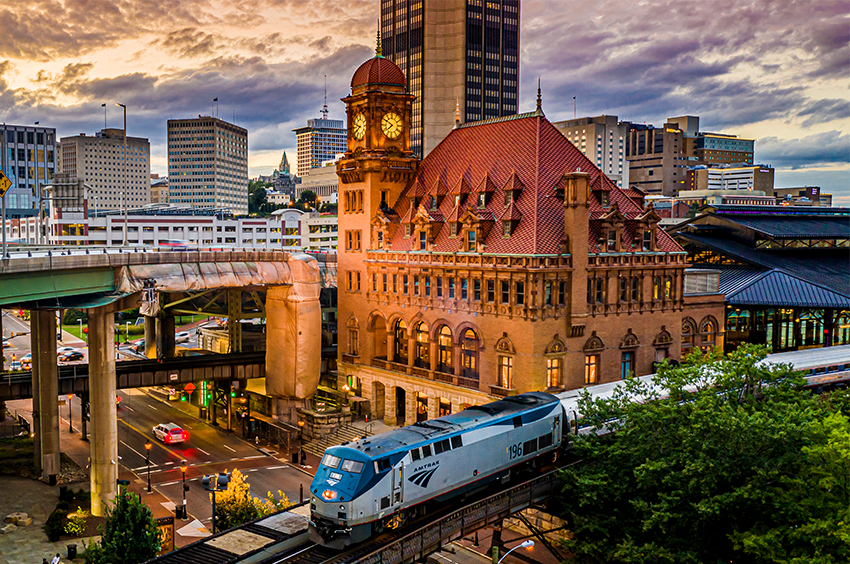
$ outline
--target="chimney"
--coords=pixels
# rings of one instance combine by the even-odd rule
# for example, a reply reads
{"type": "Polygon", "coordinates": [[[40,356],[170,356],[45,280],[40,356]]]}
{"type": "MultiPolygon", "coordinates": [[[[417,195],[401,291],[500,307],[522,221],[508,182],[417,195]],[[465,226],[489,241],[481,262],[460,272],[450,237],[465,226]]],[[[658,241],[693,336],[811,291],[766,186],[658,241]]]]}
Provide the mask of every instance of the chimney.
{"type": "Polygon", "coordinates": [[[562,178],[564,189],[564,235],[566,251],[571,255],[572,272],[570,278],[570,293],[567,334],[570,338],[583,336],[587,316],[586,287],[588,258],[590,177],[588,173],[578,170],[574,172],[566,172],[562,178]]]}

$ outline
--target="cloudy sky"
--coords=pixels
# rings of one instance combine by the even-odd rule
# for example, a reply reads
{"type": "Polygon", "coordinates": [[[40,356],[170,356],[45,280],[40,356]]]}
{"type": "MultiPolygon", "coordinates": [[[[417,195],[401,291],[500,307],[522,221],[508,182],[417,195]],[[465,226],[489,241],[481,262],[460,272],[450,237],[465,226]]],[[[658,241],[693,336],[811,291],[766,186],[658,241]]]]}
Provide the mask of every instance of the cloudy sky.
{"type": "MultiPolygon", "coordinates": [[[[220,115],[249,129],[249,175],[271,172],[284,149],[293,156],[295,141],[291,130],[318,114],[323,102],[323,80],[327,74],[330,117],[342,119],[349,80],[356,67],[373,53],[379,0],[2,0],[0,16],[0,120],[15,124],[39,123],[57,128],[59,135],[92,134],[104,125],[103,103],[108,103],[108,126],[121,126],[118,101],[128,105],[128,134],[151,139],[152,172],[166,173],[166,119],[210,114],[213,98],[218,97],[220,115]]],[[[819,185],[850,206],[850,0],[604,0],[592,3],[578,0],[523,0],[521,6],[521,111],[533,109],[537,77],[542,77],[544,109],[550,120],[573,118],[573,96],[577,96],[579,116],[611,114],[626,120],[662,125],[667,116],[700,115],[702,130],[732,133],[756,139],[756,160],[777,167],[776,186],[819,185]]]]}

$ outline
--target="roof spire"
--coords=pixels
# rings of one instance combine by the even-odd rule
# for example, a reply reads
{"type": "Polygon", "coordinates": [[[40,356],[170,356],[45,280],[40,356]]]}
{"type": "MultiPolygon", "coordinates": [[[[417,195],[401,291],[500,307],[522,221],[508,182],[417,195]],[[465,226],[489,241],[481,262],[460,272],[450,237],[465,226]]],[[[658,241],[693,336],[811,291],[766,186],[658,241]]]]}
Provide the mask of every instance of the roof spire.
{"type": "Polygon", "coordinates": [[[382,57],[382,42],[380,24],[380,18],[378,21],[377,39],[376,44],[376,57],[382,57]]]}
{"type": "Polygon", "coordinates": [[[460,126],[461,120],[460,111],[459,100],[456,101],[455,120],[455,124],[454,128],[458,128],[460,126]]]}
{"type": "Polygon", "coordinates": [[[536,109],[535,113],[538,115],[543,115],[542,108],[541,82],[540,76],[538,78],[537,101],[536,105],[536,109]]]}

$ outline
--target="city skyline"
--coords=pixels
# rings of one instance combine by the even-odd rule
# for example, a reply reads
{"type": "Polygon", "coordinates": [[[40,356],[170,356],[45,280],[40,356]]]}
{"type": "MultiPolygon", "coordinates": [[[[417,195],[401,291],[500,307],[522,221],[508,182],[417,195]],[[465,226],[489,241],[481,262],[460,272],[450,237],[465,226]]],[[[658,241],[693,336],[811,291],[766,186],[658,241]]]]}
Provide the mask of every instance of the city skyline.
{"type": "MultiPolygon", "coordinates": [[[[0,105],[5,123],[48,125],[61,137],[99,128],[104,118],[102,103],[108,103],[108,125],[114,127],[121,119],[110,103],[119,101],[128,105],[128,134],[151,139],[151,172],[167,172],[166,121],[215,113],[213,98],[219,98],[219,116],[250,130],[249,177],[274,169],[283,150],[295,153],[293,129],[322,114],[324,74],[328,75],[329,118],[344,119],[342,102],[352,70],[373,51],[380,3],[374,0],[331,2],[258,1],[234,9],[214,1],[181,2],[159,1],[122,5],[106,0],[64,2],[64,10],[28,4],[0,10],[7,34],[0,42],[0,105]]],[[[550,120],[572,119],[574,95],[578,117],[611,114],[625,120],[662,126],[667,115],[698,115],[706,131],[725,131],[756,139],[756,161],[776,166],[776,187],[813,184],[835,194],[837,204],[849,204],[850,109],[844,89],[849,70],[845,2],[821,2],[817,6],[777,5],[760,2],[660,3],[625,8],[612,2],[588,8],[571,1],[550,2],[527,0],[522,3],[519,112],[533,109],[537,77],[542,77],[543,108],[550,120]]]]}

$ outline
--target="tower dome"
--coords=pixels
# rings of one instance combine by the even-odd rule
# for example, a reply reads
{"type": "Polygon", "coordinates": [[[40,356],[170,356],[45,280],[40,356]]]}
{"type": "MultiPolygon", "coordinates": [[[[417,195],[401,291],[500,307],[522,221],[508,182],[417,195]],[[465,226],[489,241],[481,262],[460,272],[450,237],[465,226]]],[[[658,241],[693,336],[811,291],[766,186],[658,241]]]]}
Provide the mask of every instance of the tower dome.
{"type": "Polygon", "coordinates": [[[396,64],[380,55],[378,55],[373,58],[365,62],[357,69],[352,78],[351,83],[351,88],[366,85],[382,85],[406,87],[407,83],[404,74],[396,64]]]}

